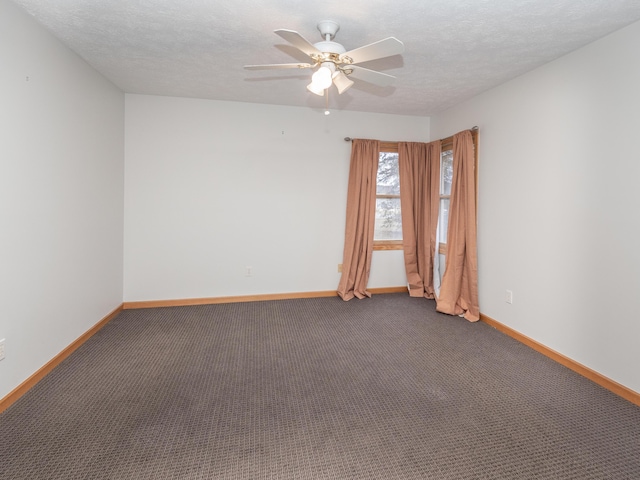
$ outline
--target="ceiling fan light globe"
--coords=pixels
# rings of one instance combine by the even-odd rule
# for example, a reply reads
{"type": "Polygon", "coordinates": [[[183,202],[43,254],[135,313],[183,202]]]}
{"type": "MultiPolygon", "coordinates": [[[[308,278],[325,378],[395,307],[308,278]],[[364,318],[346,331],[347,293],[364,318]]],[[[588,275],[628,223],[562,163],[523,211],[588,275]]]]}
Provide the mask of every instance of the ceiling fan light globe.
{"type": "Polygon", "coordinates": [[[323,96],[324,94],[324,89],[319,87],[313,82],[308,85],[307,86],[307,90],[314,94],[319,96],[323,96]]]}
{"type": "Polygon", "coordinates": [[[333,81],[337,88],[339,94],[342,94],[352,86],[354,82],[347,77],[342,71],[336,71],[333,75],[333,81]]]}
{"type": "Polygon", "coordinates": [[[319,88],[325,89],[331,86],[332,82],[332,71],[328,67],[322,66],[312,75],[312,84],[314,84],[319,88]]]}

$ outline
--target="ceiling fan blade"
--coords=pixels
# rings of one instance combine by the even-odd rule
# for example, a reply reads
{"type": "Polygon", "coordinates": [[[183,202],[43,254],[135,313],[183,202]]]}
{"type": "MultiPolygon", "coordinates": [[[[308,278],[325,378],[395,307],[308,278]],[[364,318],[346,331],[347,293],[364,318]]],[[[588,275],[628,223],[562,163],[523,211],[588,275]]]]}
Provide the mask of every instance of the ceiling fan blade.
{"type": "Polygon", "coordinates": [[[340,95],[353,85],[354,82],[347,77],[342,71],[337,71],[333,77],[333,82],[336,86],[340,95]]]}
{"type": "Polygon", "coordinates": [[[255,70],[276,69],[288,69],[297,68],[301,69],[306,68],[310,68],[314,65],[307,63],[288,63],[286,64],[276,64],[254,65],[245,65],[244,68],[250,70],[255,70]]]}
{"type": "Polygon", "coordinates": [[[303,37],[298,32],[290,30],[282,29],[273,31],[278,35],[284,39],[303,52],[311,57],[321,55],[321,52],[312,44],[303,37]]]}
{"type": "Polygon", "coordinates": [[[404,49],[404,44],[394,37],[389,37],[380,41],[357,48],[340,55],[340,59],[345,63],[349,64],[350,63],[356,64],[403,53],[404,49]],[[351,61],[347,60],[348,57],[351,61]]]}
{"type": "Polygon", "coordinates": [[[352,78],[365,81],[379,86],[385,87],[391,85],[394,81],[396,77],[380,72],[375,71],[354,65],[351,65],[345,68],[352,71],[349,75],[352,78]]]}

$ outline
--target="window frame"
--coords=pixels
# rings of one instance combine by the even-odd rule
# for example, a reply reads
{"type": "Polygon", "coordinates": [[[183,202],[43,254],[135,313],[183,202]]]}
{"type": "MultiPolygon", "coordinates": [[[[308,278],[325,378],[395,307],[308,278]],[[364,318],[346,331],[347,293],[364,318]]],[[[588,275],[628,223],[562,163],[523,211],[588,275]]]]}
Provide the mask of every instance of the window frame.
{"type": "MultiPolygon", "coordinates": [[[[373,240],[373,250],[403,250],[403,240],[373,240]]],[[[379,154],[385,152],[394,153],[398,153],[398,142],[380,142],[379,154]]],[[[376,191],[376,200],[379,198],[400,198],[400,195],[394,195],[384,194],[378,195],[376,191]]]]}
{"type": "MultiPolygon", "coordinates": [[[[442,200],[448,199],[450,205],[451,194],[447,195],[443,194],[442,190],[443,180],[442,168],[443,160],[443,153],[451,151],[453,156],[453,140],[451,136],[451,141],[446,143],[444,141],[441,143],[440,164],[440,179],[439,186],[440,184],[439,201],[439,209],[438,222],[440,222],[440,205],[442,204],[442,200]]],[[[447,242],[438,242],[438,253],[446,256],[447,252],[447,242]]]]}

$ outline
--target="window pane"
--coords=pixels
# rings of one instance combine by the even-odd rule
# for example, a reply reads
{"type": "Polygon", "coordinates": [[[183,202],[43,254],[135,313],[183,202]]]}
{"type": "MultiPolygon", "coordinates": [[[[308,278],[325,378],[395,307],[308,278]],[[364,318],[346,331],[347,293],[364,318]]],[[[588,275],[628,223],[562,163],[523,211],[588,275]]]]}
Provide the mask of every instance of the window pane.
{"type": "Polygon", "coordinates": [[[376,214],[375,223],[374,240],[402,240],[402,228],[400,202],[400,198],[378,198],[376,201],[376,214]]]}
{"type": "Polygon", "coordinates": [[[438,241],[441,243],[446,243],[447,241],[448,218],[449,210],[449,199],[440,199],[439,224],[439,237],[438,241]]]}
{"type": "Polygon", "coordinates": [[[398,153],[390,152],[380,152],[379,157],[379,162],[377,176],[377,195],[399,195],[400,193],[399,175],[398,166],[398,153]]]}
{"type": "Polygon", "coordinates": [[[451,149],[447,151],[443,151],[441,155],[441,184],[440,191],[441,195],[451,195],[451,185],[453,174],[453,153],[451,149]]]}

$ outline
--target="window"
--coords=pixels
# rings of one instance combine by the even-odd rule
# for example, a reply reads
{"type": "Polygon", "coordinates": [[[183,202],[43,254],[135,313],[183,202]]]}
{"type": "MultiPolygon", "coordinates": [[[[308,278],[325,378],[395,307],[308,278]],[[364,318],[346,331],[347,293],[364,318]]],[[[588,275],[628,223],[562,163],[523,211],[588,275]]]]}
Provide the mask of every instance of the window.
{"type": "Polygon", "coordinates": [[[400,202],[400,187],[397,144],[381,144],[377,176],[375,225],[374,230],[374,250],[387,250],[402,249],[402,226],[400,202]]]}
{"type": "MultiPolygon", "coordinates": [[[[376,212],[374,232],[374,250],[402,250],[402,231],[398,158],[398,144],[394,142],[381,142],[380,147],[376,195],[376,212]]],[[[453,136],[442,140],[440,179],[440,196],[438,233],[439,253],[446,255],[449,207],[453,174],[453,136]]],[[[475,153],[475,166],[476,176],[475,180],[477,188],[477,130],[472,131],[475,153]]]]}
{"type": "Polygon", "coordinates": [[[438,225],[438,233],[439,253],[446,255],[446,248],[448,225],[448,221],[450,198],[453,173],[453,154],[452,145],[443,145],[443,149],[441,153],[440,178],[440,199],[438,225]]]}

